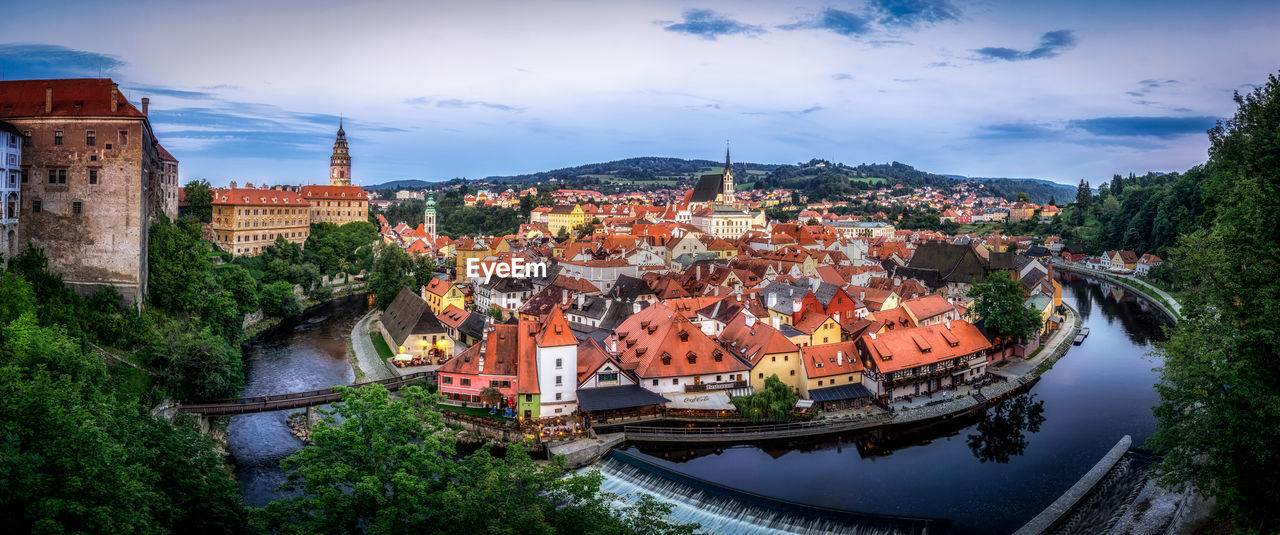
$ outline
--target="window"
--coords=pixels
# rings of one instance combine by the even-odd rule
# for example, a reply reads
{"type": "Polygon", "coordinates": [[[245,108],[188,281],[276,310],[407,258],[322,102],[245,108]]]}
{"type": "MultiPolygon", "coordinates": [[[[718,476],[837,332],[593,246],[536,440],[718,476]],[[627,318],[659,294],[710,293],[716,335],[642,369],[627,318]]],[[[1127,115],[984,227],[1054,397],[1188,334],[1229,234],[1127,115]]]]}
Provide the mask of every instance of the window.
{"type": "Polygon", "coordinates": [[[21,182],[23,183],[27,183],[29,179],[29,169],[25,168],[21,169],[21,182]]]}
{"type": "Polygon", "coordinates": [[[678,385],[679,383],[679,379],[677,378],[673,378],[672,380],[672,384],[674,385],[678,385]]]}
{"type": "Polygon", "coordinates": [[[48,170],[48,176],[49,184],[66,184],[67,168],[52,168],[48,170]]]}
{"type": "MultiPolygon", "coordinates": [[[[659,384],[659,380],[657,379],[653,379],[652,381],[652,385],[655,386],[656,386],[659,384]]],[[[36,201],[37,203],[39,202],[37,201],[36,201]]],[[[36,211],[38,211],[37,209],[36,211]]]]}
{"type": "Polygon", "coordinates": [[[555,376],[555,385],[557,386],[561,386],[562,384],[562,376],[555,376]]]}
{"type": "Polygon", "coordinates": [[[819,386],[822,386],[823,385],[823,381],[821,380],[819,380],[818,383],[819,386]]]}
{"type": "Polygon", "coordinates": [[[63,131],[59,130],[54,132],[54,143],[53,141],[54,146],[63,146],[63,131]]]}
{"type": "Polygon", "coordinates": [[[32,135],[30,130],[23,130],[23,144],[27,146],[32,145],[32,135]]]}
{"type": "Polygon", "coordinates": [[[86,131],[86,141],[85,139],[86,146],[96,146],[96,132],[92,130],[88,130],[90,131],[86,131]]]}
{"type": "Polygon", "coordinates": [[[562,393],[558,393],[558,391],[555,395],[555,400],[558,401],[562,400],[562,393]]]}
{"type": "Polygon", "coordinates": [[[526,394],[525,397],[525,401],[528,402],[532,402],[532,395],[530,394],[526,394]]]}
{"type": "Polygon", "coordinates": [[[118,133],[118,142],[119,146],[123,147],[128,146],[128,136],[129,132],[126,130],[120,130],[118,133]]]}
{"type": "Polygon", "coordinates": [[[555,358],[555,368],[557,369],[561,369],[562,367],[562,360],[561,358],[557,358],[556,360],[555,358]]]}
{"type": "MultiPolygon", "coordinates": [[[[33,199],[32,204],[32,212],[37,213],[42,211],[42,201],[39,199],[33,199]]],[[[656,380],[655,383],[656,385],[656,380]]]]}
{"type": "Polygon", "coordinates": [[[8,143],[10,147],[16,147],[17,145],[17,137],[15,136],[10,135],[8,138],[8,143]]]}
{"type": "Polygon", "coordinates": [[[98,184],[98,169],[89,169],[89,184],[94,185],[98,184]]]}
{"type": "Polygon", "coordinates": [[[795,376],[795,370],[791,370],[790,373],[791,376],[795,376]]]}
{"type": "Polygon", "coordinates": [[[598,382],[613,382],[618,380],[618,374],[615,372],[611,372],[607,373],[600,373],[598,377],[598,382]]]}
{"type": "Polygon", "coordinates": [[[79,216],[82,212],[82,201],[72,201],[72,213],[79,216]]]}
{"type": "Polygon", "coordinates": [[[471,382],[469,378],[460,378],[460,385],[463,386],[471,386],[471,382]]]}

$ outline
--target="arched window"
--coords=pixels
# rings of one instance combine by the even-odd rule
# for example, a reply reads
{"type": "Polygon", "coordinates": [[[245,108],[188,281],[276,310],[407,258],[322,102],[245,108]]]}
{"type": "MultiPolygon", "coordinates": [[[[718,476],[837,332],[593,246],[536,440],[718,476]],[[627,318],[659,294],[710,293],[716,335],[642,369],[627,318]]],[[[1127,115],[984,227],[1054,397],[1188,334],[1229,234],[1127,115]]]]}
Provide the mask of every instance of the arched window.
{"type": "Polygon", "coordinates": [[[18,198],[16,193],[10,192],[6,200],[4,218],[16,218],[18,214],[18,198]]]}

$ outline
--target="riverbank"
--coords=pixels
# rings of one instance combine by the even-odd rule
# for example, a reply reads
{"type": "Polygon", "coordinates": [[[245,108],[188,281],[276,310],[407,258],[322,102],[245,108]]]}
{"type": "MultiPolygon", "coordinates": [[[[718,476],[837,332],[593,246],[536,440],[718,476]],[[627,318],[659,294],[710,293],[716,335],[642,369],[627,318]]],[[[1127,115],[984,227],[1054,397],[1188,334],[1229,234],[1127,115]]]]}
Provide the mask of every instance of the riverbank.
{"type": "Polygon", "coordinates": [[[1053,260],[1052,264],[1060,270],[1101,279],[1113,284],[1116,284],[1129,291],[1141,296],[1158,308],[1163,314],[1175,323],[1181,319],[1181,305],[1175,298],[1164,291],[1140,280],[1132,276],[1115,274],[1087,268],[1077,264],[1058,260],[1053,260]]]}
{"type": "Polygon", "coordinates": [[[372,323],[377,320],[380,314],[376,309],[372,309],[356,323],[351,332],[350,339],[350,351],[349,356],[353,357],[353,366],[357,371],[357,377],[363,376],[373,380],[389,379],[398,375],[390,370],[373,345],[370,336],[372,323]]]}

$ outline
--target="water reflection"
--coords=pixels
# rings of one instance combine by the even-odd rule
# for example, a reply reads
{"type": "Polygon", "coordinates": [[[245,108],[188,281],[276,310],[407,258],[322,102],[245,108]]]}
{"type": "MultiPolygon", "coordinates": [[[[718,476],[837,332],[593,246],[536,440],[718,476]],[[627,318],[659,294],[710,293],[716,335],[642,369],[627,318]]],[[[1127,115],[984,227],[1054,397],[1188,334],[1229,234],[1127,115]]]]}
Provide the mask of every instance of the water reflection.
{"type": "Polygon", "coordinates": [[[1009,399],[986,412],[983,419],[976,427],[977,434],[968,435],[967,442],[970,449],[980,462],[1008,463],[1011,457],[1024,454],[1028,444],[1026,432],[1037,433],[1044,420],[1044,402],[1036,400],[1036,394],[1030,394],[1009,399]]]}

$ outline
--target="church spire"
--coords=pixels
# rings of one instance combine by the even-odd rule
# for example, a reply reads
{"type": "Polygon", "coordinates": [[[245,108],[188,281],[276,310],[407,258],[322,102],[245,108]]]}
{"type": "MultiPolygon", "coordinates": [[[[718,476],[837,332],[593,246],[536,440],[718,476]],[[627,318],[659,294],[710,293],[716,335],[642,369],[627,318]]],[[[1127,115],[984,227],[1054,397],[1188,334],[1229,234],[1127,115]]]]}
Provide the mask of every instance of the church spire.
{"type": "Polygon", "coordinates": [[[736,198],[734,188],[734,182],[731,162],[730,158],[729,141],[726,139],[726,157],[725,166],[723,174],[721,198],[723,203],[730,205],[736,204],[736,198]]]}
{"type": "Polygon", "coordinates": [[[351,185],[351,164],[348,143],[345,137],[345,133],[342,116],[340,114],[340,125],[336,135],[331,160],[330,185],[339,186],[347,186],[351,185]]]}

